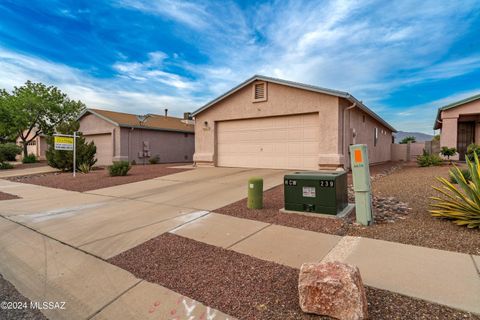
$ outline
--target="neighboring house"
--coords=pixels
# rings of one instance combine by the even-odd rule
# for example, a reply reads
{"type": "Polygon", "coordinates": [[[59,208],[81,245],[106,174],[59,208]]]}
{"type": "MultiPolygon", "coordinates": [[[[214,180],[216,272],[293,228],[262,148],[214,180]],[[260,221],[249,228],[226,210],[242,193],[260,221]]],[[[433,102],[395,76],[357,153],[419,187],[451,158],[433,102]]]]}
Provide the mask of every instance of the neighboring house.
{"type": "Polygon", "coordinates": [[[256,75],[192,113],[195,118],[195,148],[194,161],[199,165],[213,165],[217,166],[292,169],[334,169],[340,167],[350,167],[348,148],[350,144],[368,144],[370,163],[379,163],[391,160],[392,133],[396,130],[362,103],[348,93],[314,86],[256,75]]]}
{"type": "MultiPolygon", "coordinates": [[[[30,142],[29,142],[27,146],[28,154],[34,154],[37,158],[39,160],[46,160],[46,151],[48,147],[45,135],[41,134],[36,137],[30,142]]],[[[19,136],[18,138],[17,136],[16,143],[16,144],[22,147],[22,153],[16,158],[20,160],[23,156],[23,145],[22,141],[19,136]]],[[[29,139],[34,136],[35,132],[31,132],[28,137],[28,139],[29,139]]],[[[27,132],[28,131],[23,132],[26,134],[27,132]]]]}
{"type": "Polygon", "coordinates": [[[152,114],[144,118],[131,114],[95,109],[87,109],[79,116],[80,130],[88,141],[94,141],[97,148],[97,165],[108,165],[117,160],[135,161],[137,164],[148,163],[149,158],[158,156],[161,163],[184,162],[191,162],[194,151],[194,126],[186,123],[180,118],[152,114]]]}
{"type": "Polygon", "coordinates": [[[434,130],[441,129],[440,140],[440,146],[455,147],[459,151],[457,155],[450,158],[457,160],[465,160],[465,155],[468,145],[480,142],[480,94],[459,101],[439,108],[437,114],[434,126],[434,130]]]}

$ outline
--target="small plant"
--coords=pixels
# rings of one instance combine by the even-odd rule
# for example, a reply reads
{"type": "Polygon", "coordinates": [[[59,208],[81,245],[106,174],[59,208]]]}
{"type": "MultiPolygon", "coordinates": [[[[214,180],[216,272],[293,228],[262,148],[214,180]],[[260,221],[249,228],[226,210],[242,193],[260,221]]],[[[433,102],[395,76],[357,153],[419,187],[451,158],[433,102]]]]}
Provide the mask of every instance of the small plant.
{"type": "Polygon", "coordinates": [[[474,161],[474,154],[477,154],[475,155],[480,156],[480,145],[474,144],[475,143],[471,144],[467,147],[466,156],[470,161],[474,161]]]}
{"type": "Polygon", "coordinates": [[[404,138],[399,142],[400,144],[415,143],[416,141],[416,140],[415,136],[408,136],[404,138]]]}
{"type": "Polygon", "coordinates": [[[89,173],[90,172],[92,168],[91,164],[87,162],[85,162],[81,163],[78,167],[79,171],[85,174],[89,173]]]}
{"type": "Polygon", "coordinates": [[[442,159],[437,155],[428,153],[424,150],[422,155],[417,157],[417,164],[421,167],[438,166],[442,164],[442,159]]]}
{"type": "Polygon", "coordinates": [[[36,158],[35,154],[31,153],[26,156],[24,158],[23,156],[22,163],[26,164],[29,163],[36,163],[37,161],[37,156],[36,158]]]}
{"type": "Polygon", "coordinates": [[[0,170],[14,169],[12,168],[15,167],[11,164],[7,162],[0,162],[0,170]]]}
{"type": "Polygon", "coordinates": [[[453,147],[451,148],[444,146],[443,146],[440,151],[440,152],[443,156],[447,157],[448,160],[450,160],[450,156],[454,156],[457,152],[456,148],[453,147]]]}
{"type": "Polygon", "coordinates": [[[131,165],[136,165],[137,164],[135,160],[132,160],[131,163],[131,165]]]}
{"type": "MultiPolygon", "coordinates": [[[[461,169],[461,172],[464,177],[466,181],[471,181],[471,177],[470,172],[468,169],[461,169]]],[[[451,174],[452,170],[450,170],[450,182],[453,184],[457,184],[457,181],[455,177],[451,174]]]]}
{"type": "Polygon", "coordinates": [[[480,164],[478,155],[474,152],[474,162],[467,158],[467,165],[471,180],[467,180],[462,172],[455,164],[450,171],[450,176],[457,182],[458,187],[455,186],[446,179],[442,177],[437,177],[437,179],[442,185],[442,187],[432,187],[436,190],[441,193],[443,197],[434,197],[430,198],[436,202],[431,205],[434,209],[429,212],[435,217],[450,219],[457,225],[465,225],[469,228],[480,228],[480,164]]]}
{"type": "Polygon", "coordinates": [[[3,144],[0,144],[0,153],[5,160],[8,161],[15,161],[17,155],[21,154],[22,150],[23,149],[19,146],[13,143],[7,143],[3,144]]]}
{"type": "Polygon", "coordinates": [[[149,163],[152,164],[158,164],[160,161],[160,157],[161,156],[157,155],[156,156],[149,158],[149,163]]]}
{"type": "Polygon", "coordinates": [[[114,161],[112,165],[110,166],[108,166],[109,175],[112,176],[126,176],[131,167],[130,163],[127,161],[114,161]]]}

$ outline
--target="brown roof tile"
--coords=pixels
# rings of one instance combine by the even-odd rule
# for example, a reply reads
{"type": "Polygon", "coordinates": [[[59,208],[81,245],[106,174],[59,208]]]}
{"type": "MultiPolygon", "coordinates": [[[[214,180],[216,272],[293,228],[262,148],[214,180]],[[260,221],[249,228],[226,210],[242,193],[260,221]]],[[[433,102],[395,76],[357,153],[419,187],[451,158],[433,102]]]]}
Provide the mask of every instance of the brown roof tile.
{"type": "Polygon", "coordinates": [[[168,130],[188,132],[194,132],[194,126],[190,124],[186,124],[182,122],[183,119],[175,117],[167,116],[167,117],[160,115],[153,114],[144,121],[143,124],[138,120],[136,115],[126,113],[110,111],[109,110],[93,109],[90,108],[85,111],[99,115],[110,120],[123,127],[144,127],[145,129],[160,130],[168,130]]]}

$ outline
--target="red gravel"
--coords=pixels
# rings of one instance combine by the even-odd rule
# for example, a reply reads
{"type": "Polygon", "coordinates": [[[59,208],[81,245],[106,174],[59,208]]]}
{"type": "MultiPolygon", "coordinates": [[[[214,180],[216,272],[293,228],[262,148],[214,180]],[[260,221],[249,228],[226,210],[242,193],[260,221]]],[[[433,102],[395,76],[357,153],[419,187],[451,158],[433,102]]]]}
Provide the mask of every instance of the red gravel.
{"type": "MultiPolygon", "coordinates": [[[[175,235],[166,233],[112,258],[108,261],[131,272],[137,277],[159,284],[240,319],[326,319],[328,318],[303,314],[298,305],[298,274],[299,270],[263,260],[175,235]]],[[[445,307],[382,290],[367,287],[367,297],[371,319],[480,319],[480,317],[445,307]]]]}
{"type": "Polygon", "coordinates": [[[20,199],[20,197],[18,197],[18,196],[7,193],[1,192],[0,190],[0,201],[5,200],[20,199]]]}
{"type": "Polygon", "coordinates": [[[20,176],[8,178],[7,180],[44,186],[49,187],[81,192],[119,185],[145,180],[185,171],[190,169],[169,168],[178,165],[187,165],[185,163],[181,164],[167,164],[145,165],[133,165],[127,176],[120,176],[110,177],[106,168],[99,168],[87,174],[78,173],[74,179],[71,172],[53,173],[49,173],[25,176],[20,176]]]}
{"type": "MultiPolygon", "coordinates": [[[[448,177],[449,166],[422,168],[412,165],[407,165],[391,174],[374,179],[372,183],[374,195],[385,197],[392,197],[406,203],[412,209],[404,219],[389,223],[376,224],[369,227],[358,226],[351,223],[351,220],[345,220],[280,213],[279,209],[284,207],[283,185],[271,189],[264,192],[264,209],[258,210],[247,209],[246,198],[214,211],[223,214],[308,230],[333,234],[359,236],[439,249],[480,255],[480,230],[455,225],[449,221],[433,218],[428,212],[430,201],[429,197],[436,195],[436,191],[431,186],[437,183],[435,177],[440,176],[448,177]]],[[[387,164],[382,168],[377,166],[372,168],[372,175],[381,174],[382,169],[388,169],[387,164]]],[[[354,219],[353,212],[348,219],[354,219]]]]}

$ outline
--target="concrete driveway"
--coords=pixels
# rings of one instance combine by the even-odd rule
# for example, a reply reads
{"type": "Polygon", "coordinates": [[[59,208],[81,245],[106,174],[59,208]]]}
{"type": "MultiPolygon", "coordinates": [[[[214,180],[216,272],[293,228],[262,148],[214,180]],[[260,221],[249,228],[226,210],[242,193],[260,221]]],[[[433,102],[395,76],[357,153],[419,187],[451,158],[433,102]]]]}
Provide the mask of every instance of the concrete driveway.
{"type": "Polygon", "coordinates": [[[107,259],[161,234],[167,232],[193,220],[200,218],[208,212],[246,197],[248,177],[259,176],[264,177],[264,189],[268,189],[282,183],[284,174],[288,171],[278,170],[234,168],[199,168],[192,170],[144,181],[81,193],[12,182],[0,179],[0,191],[18,195],[23,199],[3,201],[0,207],[0,215],[10,220],[18,222],[47,236],[104,259],[107,259]]]}

